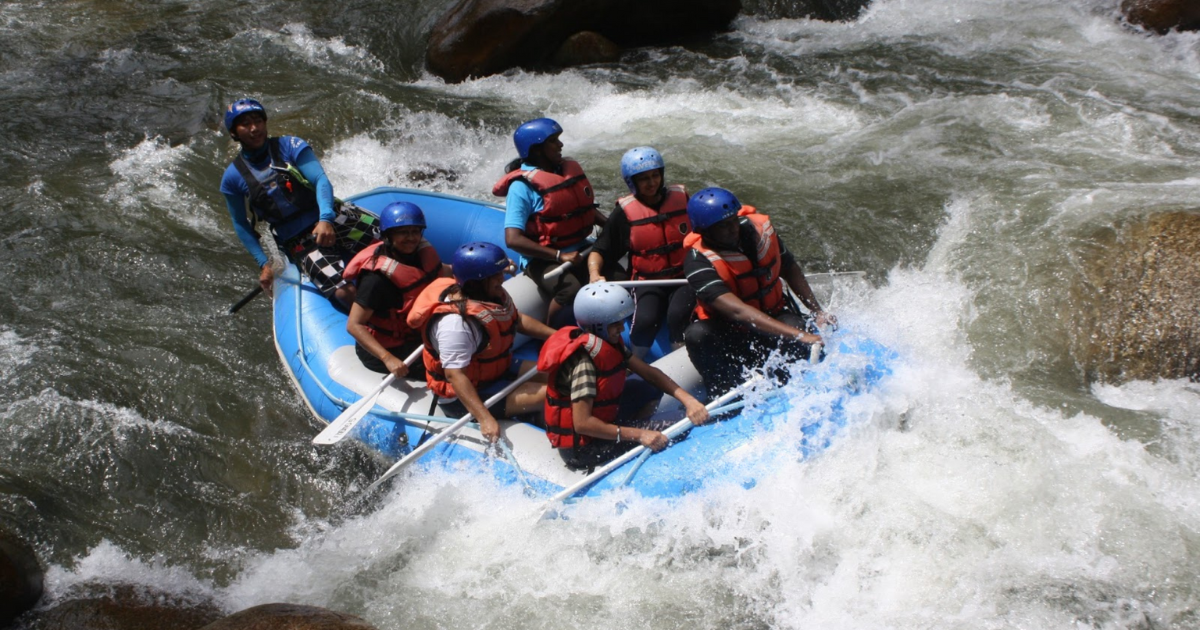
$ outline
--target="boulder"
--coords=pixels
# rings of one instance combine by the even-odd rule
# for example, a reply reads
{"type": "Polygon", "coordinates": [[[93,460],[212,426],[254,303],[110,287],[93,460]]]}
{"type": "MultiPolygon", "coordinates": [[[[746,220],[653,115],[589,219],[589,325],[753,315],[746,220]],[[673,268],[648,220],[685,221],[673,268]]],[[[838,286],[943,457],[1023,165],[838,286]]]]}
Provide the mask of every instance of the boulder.
{"type": "Polygon", "coordinates": [[[1200,30],[1200,3],[1196,0],[1122,0],[1121,9],[1129,23],[1163,34],[1173,29],[1184,30],[1200,30]]]}
{"type": "Polygon", "coordinates": [[[1078,328],[1072,335],[1078,357],[1090,378],[1118,382],[1133,379],[1182,378],[1200,379],[1200,268],[1200,210],[1192,212],[1174,212],[1158,214],[1121,228],[1085,267],[1087,280],[1077,292],[1076,303],[1090,305],[1074,315],[1078,328]]]}
{"type": "MultiPolygon", "coordinates": [[[[432,29],[426,52],[426,65],[431,72],[451,82],[495,74],[514,67],[535,69],[550,66],[553,57],[573,35],[589,31],[621,46],[635,46],[669,44],[726,29],[741,9],[741,0],[657,0],[653,2],[638,0],[460,0],[441,17],[432,29]]],[[[587,50],[597,50],[594,37],[587,50]]]]}
{"type": "Polygon", "coordinates": [[[278,603],[257,606],[241,611],[202,628],[202,630],[376,630],[358,617],[317,607],[278,603]]]}
{"type": "Polygon", "coordinates": [[[222,617],[222,612],[210,601],[199,601],[141,586],[123,585],[87,584],[64,596],[61,602],[51,608],[30,614],[24,627],[30,630],[160,630],[164,628],[175,630],[195,630],[222,617]]]}
{"type": "Polygon", "coordinates": [[[32,548],[21,539],[0,527],[0,628],[8,626],[17,616],[35,606],[43,592],[43,573],[35,553],[32,548]]]}
{"type": "Polygon", "coordinates": [[[566,67],[598,63],[610,63],[618,60],[622,51],[618,45],[602,35],[591,31],[584,31],[570,36],[551,57],[551,63],[560,67],[566,67]]]}
{"type": "Polygon", "coordinates": [[[743,13],[770,19],[789,19],[808,18],[826,21],[851,21],[857,19],[864,9],[870,4],[870,0],[745,0],[743,13]]]}

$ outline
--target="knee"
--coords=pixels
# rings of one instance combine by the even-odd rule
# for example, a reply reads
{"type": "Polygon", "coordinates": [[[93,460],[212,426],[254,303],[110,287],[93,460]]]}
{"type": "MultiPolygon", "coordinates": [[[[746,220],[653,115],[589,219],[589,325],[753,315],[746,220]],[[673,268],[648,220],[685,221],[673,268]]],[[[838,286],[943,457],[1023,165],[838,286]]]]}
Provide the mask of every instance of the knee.
{"type": "Polygon", "coordinates": [[[341,286],[336,288],[333,293],[333,297],[335,298],[347,308],[350,308],[354,302],[356,297],[356,286],[350,283],[346,283],[341,286]]]}
{"type": "Polygon", "coordinates": [[[708,320],[699,320],[688,325],[684,331],[684,340],[689,346],[696,345],[700,345],[712,339],[716,334],[715,326],[708,320]]]}

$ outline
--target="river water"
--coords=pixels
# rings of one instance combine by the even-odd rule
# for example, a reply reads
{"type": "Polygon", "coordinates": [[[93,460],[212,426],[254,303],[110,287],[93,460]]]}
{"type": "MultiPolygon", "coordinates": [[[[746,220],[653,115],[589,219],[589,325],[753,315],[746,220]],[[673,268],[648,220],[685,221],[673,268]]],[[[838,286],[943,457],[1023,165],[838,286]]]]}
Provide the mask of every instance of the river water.
{"type": "Polygon", "coordinates": [[[1148,36],[1119,24],[1115,0],[878,0],[853,24],[741,17],[731,32],[703,45],[630,51],[619,63],[547,75],[517,72],[449,86],[421,72],[422,36],[448,1],[16,0],[0,4],[0,202],[6,211],[0,291],[0,522],[35,544],[46,565],[50,603],[94,581],[144,584],[238,609],[275,600],[320,605],[360,615],[379,628],[1193,628],[1200,624],[1200,387],[1183,380],[1093,383],[1071,348],[1085,263],[1116,228],[1155,212],[1192,208],[1200,191],[1200,35],[1148,36]],[[280,366],[271,341],[269,303],[260,299],[232,318],[223,311],[252,287],[256,271],[234,237],[217,186],[234,148],[218,124],[223,105],[246,94],[266,102],[272,130],[309,139],[341,195],[381,185],[413,186],[485,199],[511,154],[510,129],[525,119],[548,114],[564,124],[566,151],[587,167],[605,208],[621,191],[617,161],[628,147],[651,143],[665,155],[671,182],[725,186],[772,216],[809,271],[866,270],[868,283],[837,294],[831,306],[847,326],[890,345],[899,355],[894,374],[852,408],[852,427],[816,458],[783,462],[751,489],[718,485],[671,503],[632,496],[577,505],[567,520],[533,522],[536,501],[474,473],[406,476],[370,506],[348,502],[386,465],[354,444],[319,450],[308,443],[317,430],[280,366]]]}

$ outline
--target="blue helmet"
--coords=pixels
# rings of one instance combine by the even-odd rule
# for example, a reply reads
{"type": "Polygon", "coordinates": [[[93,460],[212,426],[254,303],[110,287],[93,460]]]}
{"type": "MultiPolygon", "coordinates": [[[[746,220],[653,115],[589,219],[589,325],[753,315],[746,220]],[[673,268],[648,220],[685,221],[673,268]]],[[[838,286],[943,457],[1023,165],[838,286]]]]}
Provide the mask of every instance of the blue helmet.
{"type": "Polygon", "coordinates": [[[534,146],[542,143],[554,135],[563,133],[562,127],[555,121],[548,118],[539,118],[527,122],[519,126],[514,133],[513,138],[519,157],[523,159],[528,158],[530,149],[534,146]]]}
{"type": "Polygon", "coordinates": [[[485,279],[502,272],[508,267],[509,261],[505,252],[502,248],[494,244],[486,242],[473,242],[461,246],[455,251],[452,264],[453,275],[461,283],[485,279]]]}
{"type": "Polygon", "coordinates": [[[261,112],[265,120],[267,113],[265,107],[259,102],[253,99],[241,99],[234,102],[228,107],[224,116],[224,123],[227,130],[232,132],[234,124],[237,118],[244,114],[252,112],[261,112]]]}
{"type": "Polygon", "coordinates": [[[576,320],[581,328],[603,339],[615,343],[615,339],[608,339],[607,328],[609,324],[622,321],[633,314],[635,306],[629,291],[620,285],[609,282],[598,282],[586,285],[575,295],[574,310],[576,320]]]}
{"type": "Polygon", "coordinates": [[[380,232],[386,232],[392,228],[412,226],[426,227],[426,222],[423,212],[419,206],[409,202],[402,201],[391,203],[384,208],[380,215],[380,232]]]}
{"type": "Polygon", "coordinates": [[[662,156],[653,147],[643,146],[628,150],[623,156],[620,163],[621,175],[631,192],[636,192],[636,188],[633,182],[633,177],[641,173],[657,169],[666,169],[662,156]]]}
{"type": "Polygon", "coordinates": [[[703,231],[715,224],[730,217],[736,216],[742,205],[731,191],[717,187],[704,188],[691,196],[687,204],[687,215],[693,229],[697,231],[703,231]]]}

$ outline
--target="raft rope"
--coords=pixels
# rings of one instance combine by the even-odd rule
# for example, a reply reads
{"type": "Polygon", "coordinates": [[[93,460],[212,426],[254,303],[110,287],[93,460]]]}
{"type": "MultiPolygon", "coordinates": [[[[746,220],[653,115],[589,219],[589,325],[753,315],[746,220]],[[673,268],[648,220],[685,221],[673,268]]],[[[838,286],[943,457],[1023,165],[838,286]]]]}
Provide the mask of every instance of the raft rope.
{"type": "MultiPolygon", "coordinates": [[[[302,309],[302,298],[304,291],[304,285],[298,282],[295,286],[296,293],[295,308],[295,316],[297,336],[298,360],[310,378],[327,398],[336,405],[344,409],[352,404],[335,395],[323,384],[307,361],[303,335],[303,329],[301,317],[302,309]]],[[[389,410],[380,410],[375,406],[370,413],[375,416],[394,421],[404,421],[409,420],[429,423],[434,422],[442,424],[449,424],[451,420],[444,417],[404,412],[397,412],[389,410]]],[[[427,431],[430,427],[424,427],[427,431]]]]}

